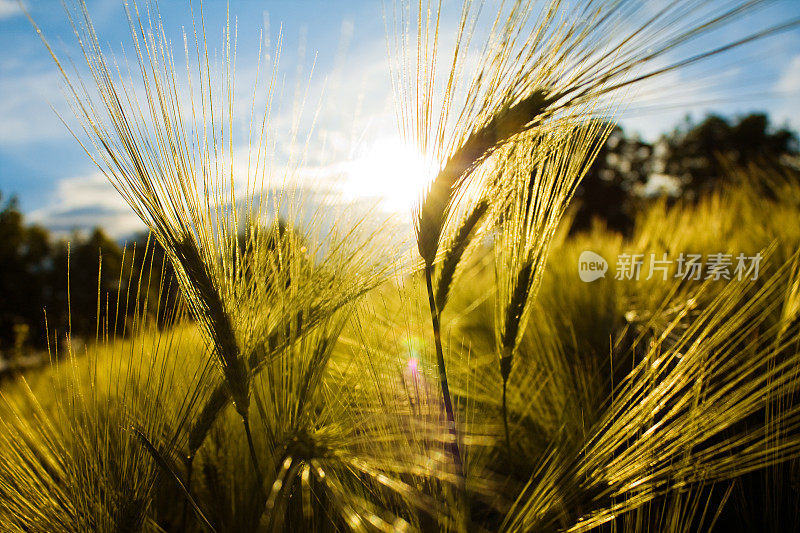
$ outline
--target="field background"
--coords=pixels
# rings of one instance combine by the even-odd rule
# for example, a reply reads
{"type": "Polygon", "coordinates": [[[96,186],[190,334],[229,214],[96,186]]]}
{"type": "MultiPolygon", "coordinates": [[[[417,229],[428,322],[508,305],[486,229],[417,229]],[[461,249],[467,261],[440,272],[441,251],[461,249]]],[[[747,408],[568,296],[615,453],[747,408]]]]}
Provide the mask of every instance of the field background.
{"type": "MultiPolygon", "coordinates": [[[[800,528],[800,145],[788,123],[776,124],[766,112],[691,117],[653,140],[627,132],[615,122],[629,88],[669,86],[683,67],[800,25],[756,18],[741,35],[743,14],[758,13],[759,2],[713,5],[684,0],[654,12],[634,2],[598,2],[585,9],[553,1],[550,11],[524,1],[482,9],[465,1],[453,35],[438,23],[454,15],[400,2],[387,19],[390,73],[399,136],[339,167],[341,182],[321,173],[313,135],[300,126],[308,93],[298,80],[291,91],[270,47],[258,61],[266,73],[236,81],[237,26],[227,17],[219,49],[199,21],[176,48],[154,6],[130,5],[131,73],[119,66],[83,2],[66,6],[85,66],[76,67],[40,33],[72,105],[75,138],[148,232],[109,236],[103,229],[47,227],[24,213],[12,191],[4,190],[0,210],[0,529],[10,531],[791,531],[800,528]],[[580,279],[581,257],[588,251],[608,261],[606,275],[589,282],[580,279]],[[701,256],[704,268],[691,280],[675,269],[688,253],[701,256]],[[411,223],[364,204],[376,191],[411,223]],[[627,279],[620,266],[630,255],[643,257],[640,275],[627,279]],[[287,121],[270,106],[286,95],[297,120],[287,121]],[[739,275],[738,257],[759,258],[758,270],[739,275]],[[670,260],[667,276],[648,275],[654,259],[670,260]],[[719,276],[709,269],[715,258],[731,261],[719,276]],[[240,124],[242,101],[249,106],[248,125],[240,124]],[[319,175],[316,188],[296,179],[319,175]]],[[[337,104],[323,99],[317,113],[337,104]]]]}

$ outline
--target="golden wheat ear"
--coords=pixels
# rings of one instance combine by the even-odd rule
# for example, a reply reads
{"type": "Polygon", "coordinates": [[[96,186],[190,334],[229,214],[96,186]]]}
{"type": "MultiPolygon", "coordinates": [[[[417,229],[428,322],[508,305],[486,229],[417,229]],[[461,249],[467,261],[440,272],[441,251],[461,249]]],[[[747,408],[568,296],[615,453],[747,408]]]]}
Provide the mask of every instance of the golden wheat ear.
{"type": "Polygon", "coordinates": [[[502,407],[507,446],[510,452],[511,443],[507,407],[507,389],[517,349],[524,333],[540,286],[544,267],[553,237],[575,189],[589,168],[611,130],[607,123],[591,120],[586,121],[577,116],[572,124],[564,122],[552,131],[539,131],[528,134],[514,147],[501,154],[497,179],[506,188],[508,196],[499,221],[495,243],[496,315],[495,321],[497,349],[502,387],[502,407]]]}
{"type": "Polygon", "coordinates": [[[436,306],[439,311],[443,311],[447,303],[449,294],[455,278],[457,268],[461,263],[467,249],[473,240],[489,208],[489,200],[482,199],[477,203],[469,214],[464,217],[446,251],[439,268],[436,295],[436,306]]]}
{"type": "Polygon", "coordinates": [[[454,203],[468,176],[480,163],[511,138],[529,129],[542,120],[547,112],[549,104],[558,99],[541,90],[536,90],[521,101],[499,111],[481,128],[473,132],[447,161],[430,186],[422,202],[416,223],[418,246],[420,254],[427,264],[433,264],[440,245],[440,240],[454,203]]]}
{"type": "Polygon", "coordinates": [[[207,328],[212,344],[213,352],[219,361],[237,411],[243,416],[247,416],[249,404],[249,372],[240,351],[233,325],[233,320],[228,311],[206,263],[203,259],[192,239],[185,239],[179,243],[174,243],[172,251],[177,260],[175,266],[182,274],[184,293],[188,295],[189,305],[196,320],[207,328]]]}

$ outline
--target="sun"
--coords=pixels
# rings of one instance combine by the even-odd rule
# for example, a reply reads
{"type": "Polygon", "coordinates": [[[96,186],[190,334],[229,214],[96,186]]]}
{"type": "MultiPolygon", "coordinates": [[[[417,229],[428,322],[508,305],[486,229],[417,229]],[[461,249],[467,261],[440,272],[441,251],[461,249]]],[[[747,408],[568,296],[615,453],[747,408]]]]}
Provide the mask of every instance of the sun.
{"type": "Polygon", "coordinates": [[[383,210],[396,213],[409,212],[416,206],[423,192],[435,175],[436,167],[433,161],[427,159],[414,147],[404,142],[398,137],[384,137],[363,146],[345,166],[341,191],[349,198],[373,198],[378,200],[378,206],[383,210]]]}

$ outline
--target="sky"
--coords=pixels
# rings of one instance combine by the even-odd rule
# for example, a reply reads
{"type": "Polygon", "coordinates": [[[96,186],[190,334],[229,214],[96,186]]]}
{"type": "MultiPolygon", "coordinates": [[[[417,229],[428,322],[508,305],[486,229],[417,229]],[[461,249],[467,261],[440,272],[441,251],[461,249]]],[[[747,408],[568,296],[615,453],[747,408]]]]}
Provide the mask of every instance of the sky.
{"type": "MultiPolygon", "coordinates": [[[[405,179],[421,165],[412,149],[400,142],[389,70],[384,6],[381,0],[241,0],[230,3],[230,16],[237,35],[237,128],[245,129],[252,101],[263,102],[264,94],[251,94],[261,46],[263,64],[274,58],[279,34],[283,37],[278,66],[282,103],[273,109],[273,126],[284,135],[278,142],[279,171],[285,173],[294,154],[302,158],[302,168],[287,172],[322,190],[334,190],[341,205],[377,205],[385,212],[409,214],[421,184],[405,179]],[[299,140],[289,141],[293,128],[299,132],[299,140]]],[[[119,239],[143,227],[68,131],[79,124],[72,117],[57,69],[16,0],[0,0],[0,190],[5,198],[15,194],[27,219],[61,233],[98,225],[119,239]]],[[[800,130],[800,32],[797,28],[734,50],[686,70],[669,74],[627,95],[619,118],[625,130],[652,141],[690,115],[697,121],[710,112],[733,116],[755,111],[768,112],[774,124],[800,130]]],[[[55,0],[25,0],[26,7],[61,57],[69,56],[79,65],[79,51],[61,3],[55,0]]],[[[697,43],[697,50],[740,37],[755,29],[800,16],[800,1],[780,0],[697,43]]],[[[88,0],[89,11],[101,41],[116,52],[130,49],[129,31],[122,0],[88,0]]],[[[191,33],[192,23],[188,0],[161,1],[160,14],[168,36],[176,45],[176,56],[183,57],[183,30],[191,33]]],[[[206,0],[203,16],[211,45],[220,49],[226,18],[226,2],[206,0]]],[[[455,28],[461,1],[443,0],[444,29],[455,28]]],[[[248,152],[237,149],[237,160],[245,164],[248,152]]]]}

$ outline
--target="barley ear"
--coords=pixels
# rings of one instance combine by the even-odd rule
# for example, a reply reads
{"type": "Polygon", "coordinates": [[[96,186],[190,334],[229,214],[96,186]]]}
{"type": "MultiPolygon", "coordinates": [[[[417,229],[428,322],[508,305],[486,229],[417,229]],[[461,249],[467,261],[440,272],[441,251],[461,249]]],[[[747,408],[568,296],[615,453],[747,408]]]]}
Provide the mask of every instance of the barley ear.
{"type": "Polygon", "coordinates": [[[432,265],[439,247],[441,236],[454,202],[465,178],[487,157],[495,150],[512,137],[527,130],[540,121],[550,105],[557,97],[549,96],[542,90],[535,90],[527,97],[498,111],[485,125],[473,132],[447,161],[430,186],[419,212],[417,220],[417,232],[419,253],[427,264],[432,265]]]}
{"type": "Polygon", "coordinates": [[[501,346],[503,354],[501,358],[501,371],[506,371],[502,375],[503,381],[507,381],[511,368],[511,360],[518,343],[518,337],[520,333],[520,327],[529,297],[531,286],[533,270],[533,263],[529,260],[520,270],[514,284],[514,290],[511,298],[505,310],[505,317],[501,337],[501,346]],[[509,363],[503,364],[503,359],[508,359],[509,363]]]}
{"type": "MultiPolygon", "coordinates": [[[[218,383],[204,405],[191,428],[189,435],[189,457],[193,457],[202,445],[215,422],[232,398],[231,390],[226,376],[226,381],[218,383]]],[[[250,371],[253,376],[257,375],[266,363],[289,344],[294,324],[299,332],[304,326],[303,313],[299,312],[293,319],[274,328],[266,337],[265,343],[254,348],[248,358],[250,371]]],[[[307,312],[312,315],[312,319],[304,321],[306,326],[311,327],[319,321],[319,313],[314,313],[312,309],[307,312]]]]}
{"type": "Polygon", "coordinates": [[[194,457],[196,453],[202,445],[209,431],[220,414],[228,404],[231,398],[230,391],[225,383],[219,383],[213,390],[193,424],[189,433],[188,443],[189,455],[190,458],[194,457]]]}
{"type": "Polygon", "coordinates": [[[249,374],[240,353],[231,319],[225,307],[208,266],[203,259],[197,246],[192,239],[188,238],[175,242],[173,247],[179,268],[183,270],[185,276],[184,283],[186,291],[190,296],[190,307],[194,312],[195,318],[206,326],[236,409],[242,416],[246,416],[249,406],[249,374]]]}
{"type": "Polygon", "coordinates": [[[488,210],[489,204],[487,200],[481,200],[463,220],[443,260],[440,268],[436,294],[436,305],[440,314],[446,305],[458,265],[459,265],[466,250],[475,235],[475,230],[488,210]]]}
{"type": "Polygon", "coordinates": [[[183,482],[164,456],[149,440],[142,431],[135,427],[131,427],[131,429],[140,441],[162,471],[174,480],[189,503],[195,513],[205,527],[210,531],[215,532],[214,528],[191,495],[183,482]]]}

